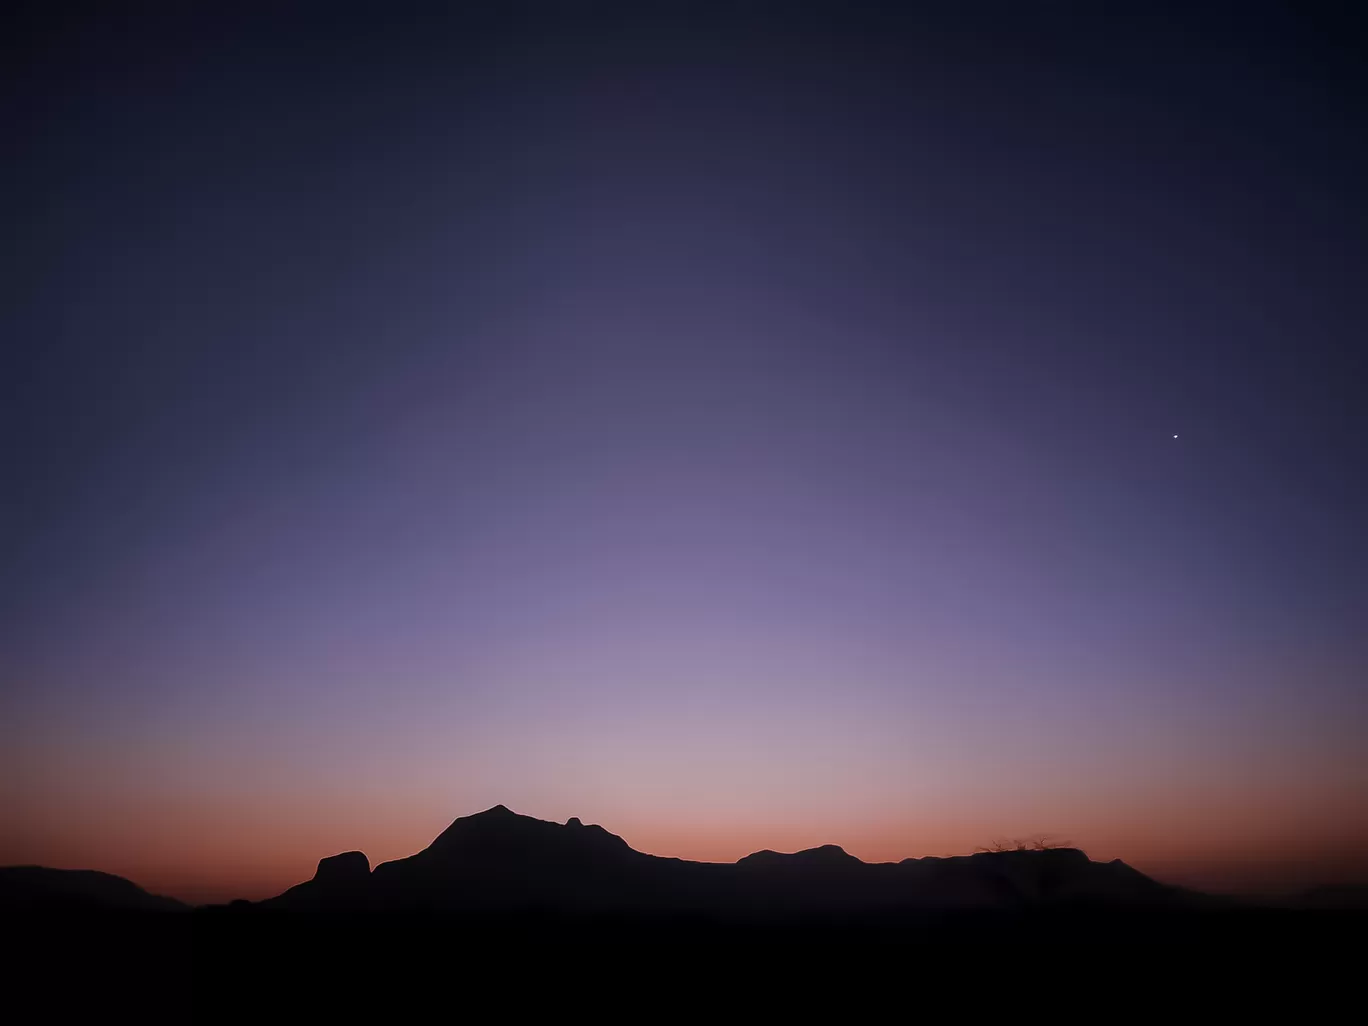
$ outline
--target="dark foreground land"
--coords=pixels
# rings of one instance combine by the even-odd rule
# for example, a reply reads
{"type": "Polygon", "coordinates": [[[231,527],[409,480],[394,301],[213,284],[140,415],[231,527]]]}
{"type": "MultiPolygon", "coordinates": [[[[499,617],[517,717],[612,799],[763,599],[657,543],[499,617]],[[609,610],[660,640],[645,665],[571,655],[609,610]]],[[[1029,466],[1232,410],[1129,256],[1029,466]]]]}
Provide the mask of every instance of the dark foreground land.
{"type": "Polygon", "coordinates": [[[1209,1010],[1224,1021],[1238,1008],[1266,1015],[1280,999],[1300,1021],[1362,984],[1368,949],[1368,911],[1361,907],[1260,907],[1167,886],[1118,861],[1095,862],[1076,849],[1012,850],[868,865],[832,844],[788,855],[764,850],[730,864],[695,863],[643,854],[600,827],[535,820],[499,807],[454,821],[430,846],[412,856],[375,866],[357,850],[324,857],[312,878],[262,902],[191,908],[108,874],[27,867],[0,868],[0,920],[5,940],[4,979],[11,1008],[62,1021],[90,1008],[136,1012],[140,1020],[277,1016],[287,1005],[312,1020],[327,1011],[348,1020],[373,1001],[388,1022],[399,1004],[437,998],[437,1018],[487,1020],[538,1014],[642,1019],[709,1018],[809,1016],[826,1006],[846,1017],[941,1015],[931,993],[958,1017],[986,1002],[1010,1005],[1030,992],[1049,1002],[1026,1017],[1084,1011],[1090,1019],[1131,1019],[1135,1002],[1167,1000],[1166,1019],[1209,1010]]]}
{"type": "Polygon", "coordinates": [[[58,1021],[89,1007],[137,1009],[145,1019],[299,1007],[339,1011],[444,993],[480,1020],[510,1009],[531,1010],[592,1000],[632,1018],[659,1018],[686,1006],[749,1005],[787,1014],[833,1002],[840,1006],[952,997],[968,1006],[1012,1001],[1015,993],[1051,994],[1052,1000],[1201,1001],[1215,1007],[1256,1009],[1265,1001],[1293,1002],[1302,1015],[1362,985],[1368,914],[1356,911],[1241,909],[1145,912],[1079,908],[1012,912],[963,911],[894,921],[816,920],[728,923],[687,920],[567,918],[549,914],[506,917],[372,913],[338,915],[222,908],[170,913],[110,912],[20,916],[5,923],[9,994],[37,993],[58,1021]]]}

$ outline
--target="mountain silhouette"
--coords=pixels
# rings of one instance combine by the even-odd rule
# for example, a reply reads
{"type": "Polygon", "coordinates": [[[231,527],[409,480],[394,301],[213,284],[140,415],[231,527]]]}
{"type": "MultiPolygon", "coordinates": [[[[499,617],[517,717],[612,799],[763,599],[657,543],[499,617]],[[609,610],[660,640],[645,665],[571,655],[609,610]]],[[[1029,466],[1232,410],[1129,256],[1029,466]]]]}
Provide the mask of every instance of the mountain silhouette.
{"type": "Polygon", "coordinates": [[[141,911],[158,912],[187,910],[188,906],[174,899],[149,893],[126,879],[110,874],[88,870],[64,870],[35,866],[0,867],[0,907],[10,910],[119,911],[141,911]]]}
{"type": "MultiPolygon", "coordinates": [[[[770,1006],[784,994],[806,1007],[812,981],[836,981],[840,994],[859,993],[873,978],[895,982],[901,996],[928,956],[943,954],[980,987],[991,959],[1004,957],[1014,970],[1033,957],[1045,979],[1078,970],[1080,953],[1132,974],[1134,963],[1116,952],[1190,952],[1206,966],[1215,952],[1224,958],[1316,950],[1325,959],[1358,949],[1362,912],[1244,905],[1161,884],[1120,861],[1095,862],[1078,849],[1000,851],[867,864],[833,843],[786,854],[766,849],[730,863],[695,862],[644,854],[599,825],[547,822],[497,807],[455,820],[419,853],[373,867],[363,851],[346,851],[321,858],[312,877],[267,900],[187,908],[110,874],[21,866],[0,870],[0,912],[21,952],[5,965],[14,979],[45,980],[46,993],[59,993],[77,979],[97,994],[158,995],[169,1012],[236,1001],[250,1015],[297,997],[316,1009],[339,1003],[345,1015],[366,987],[389,997],[424,980],[521,998],[522,989],[547,979],[612,979],[624,1008],[638,1001],[707,993],[714,1009],[751,989],[770,1006]]],[[[1323,895],[1320,904],[1342,904],[1341,895],[1323,895]]]]}
{"type": "Polygon", "coordinates": [[[764,849],[730,864],[693,862],[644,854],[600,826],[583,824],[577,817],[562,824],[522,816],[502,805],[453,821],[425,850],[371,869],[365,855],[355,851],[322,859],[314,878],[258,905],[278,909],[352,911],[585,914],[762,918],[775,915],[894,914],[900,911],[939,909],[1011,909],[1068,903],[1095,905],[1184,905],[1197,896],[1150,879],[1122,862],[1097,863],[1075,848],[981,853],[962,857],[907,859],[899,863],[866,863],[832,844],[787,854],[764,849]]]}

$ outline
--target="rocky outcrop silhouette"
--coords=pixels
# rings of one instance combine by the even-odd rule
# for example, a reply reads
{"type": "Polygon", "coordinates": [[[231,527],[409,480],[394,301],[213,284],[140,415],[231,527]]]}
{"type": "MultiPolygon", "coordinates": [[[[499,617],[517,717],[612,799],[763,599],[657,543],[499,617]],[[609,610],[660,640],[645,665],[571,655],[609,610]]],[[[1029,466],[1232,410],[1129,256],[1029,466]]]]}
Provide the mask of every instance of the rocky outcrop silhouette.
{"type": "Polygon", "coordinates": [[[321,859],[312,881],[325,886],[351,886],[363,881],[370,875],[370,865],[367,856],[359,851],[351,851],[321,859]]]}
{"type": "Polygon", "coordinates": [[[347,910],[363,909],[368,903],[368,885],[371,872],[369,860],[361,851],[350,851],[321,859],[312,878],[261,904],[267,907],[280,907],[347,910]]]}

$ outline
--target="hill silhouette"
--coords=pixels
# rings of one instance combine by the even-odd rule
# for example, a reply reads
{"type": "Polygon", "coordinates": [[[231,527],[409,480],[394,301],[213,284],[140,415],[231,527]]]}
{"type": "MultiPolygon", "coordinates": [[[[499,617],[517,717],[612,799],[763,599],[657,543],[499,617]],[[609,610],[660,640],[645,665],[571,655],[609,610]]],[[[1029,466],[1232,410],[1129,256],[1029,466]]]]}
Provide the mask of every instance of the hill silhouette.
{"type": "Polygon", "coordinates": [[[995,952],[1015,965],[1037,956],[1043,972],[1058,971],[1061,946],[1116,967],[1114,951],[1171,952],[1185,947],[1206,965],[1212,957],[1315,950],[1325,959],[1354,950],[1364,914],[1309,906],[1341,903],[1335,895],[1294,908],[1246,905],[1161,884],[1118,860],[1098,863],[1078,849],[1012,850],[867,864],[832,843],[788,854],[764,849],[731,863],[695,862],[641,853],[601,826],[538,820],[499,806],[454,821],[420,852],[376,866],[359,850],[322,857],[312,877],[267,900],[194,909],[108,874],[19,867],[0,870],[0,916],[23,944],[12,974],[64,986],[78,975],[106,990],[141,994],[149,971],[219,1008],[228,997],[254,1007],[286,995],[346,1004],[361,985],[388,989],[422,979],[447,981],[454,970],[510,995],[534,973],[558,972],[567,982],[590,978],[608,965],[627,992],[692,992],[701,985],[722,996],[760,988],[770,999],[767,980],[866,979],[881,964],[884,979],[897,980],[926,953],[944,953],[963,972],[978,972],[995,952]]]}
{"type": "Polygon", "coordinates": [[[0,908],[11,910],[58,910],[74,912],[93,911],[144,911],[151,912],[184,911],[190,907],[172,898],[149,893],[125,878],[93,870],[63,870],[37,866],[0,867],[0,908]]]}
{"type": "Polygon", "coordinates": [[[370,868],[365,854],[356,851],[322,859],[314,877],[259,905],[270,909],[396,912],[442,911],[487,914],[553,913],[563,915],[704,916],[714,919],[849,915],[894,915],[900,912],[958,909],[999,910],[1071,903],[1099,906],[1184,906],[1200,900],[1200,896],[1158,883],[1119,861],[1098,864],[1076,849],[987,852],[962,857],[906,859],[899,863],[866,863],[833,844],[787,854],[764,849],[730,864],[693,862],[641,853],[599,825],[585,825],[576,817],[563,824],[522,816],[500,805],[456,820],[420,853],[370,868]]]}
{"type": "MultiPolygon", "coordinates": [[[[1215,899],[1157,882],[1118,860],[1099,864],[1075,848],[981,852],[966,856],[910,858],[897,863],[865,863],[833,843],[789,854],[763,849],[732,863],[696,862],[641,853],[607,830],[573,818],[562,824],[520,815],[499,804],[486,811],[456,819],[423,851],[373,867],[364,852],[350,851],[321,858],[314,877],[262,902],[235,901],[231,907],[330,913],[406,913],[441,912],[492,915],[553,914],[563,916],[701,917],[717,921],[804,917],[896,917],[901,914],[959,910],[1002,911],[1068,906],[1183,909],[1215,899]]],[[[176,900],[151,894],[127,880],[105,873],[24,866],[0,869],[0,908],[81,911],[113,910],[166,911],[188,908],[176,900]]]]}

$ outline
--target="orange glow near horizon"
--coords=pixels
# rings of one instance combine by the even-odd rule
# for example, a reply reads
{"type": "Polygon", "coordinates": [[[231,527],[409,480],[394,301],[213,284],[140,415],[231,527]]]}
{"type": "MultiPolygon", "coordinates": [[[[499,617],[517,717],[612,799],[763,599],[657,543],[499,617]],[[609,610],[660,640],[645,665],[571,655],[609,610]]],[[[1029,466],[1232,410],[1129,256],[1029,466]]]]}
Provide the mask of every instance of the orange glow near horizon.
{"type": "MultiPolygon", "coordinates": [[[[1265,808],[1229,809],[1224,816],[1196,806],[1170,814],[1163,828],[1100,809],[1074,811],[1073,822],[1083,829],[1069,830],[1068,816],[1041,817],[1038,824],[1058,829],[1032,830],[1023,815],[1015,829],[993,829],[984,815],[946,815],[898,824],[853,820],[827,826],[779,820],[653,821],[626,808],[616,815],[585,816],[585,810],[509,805],[516,811],[562,822],[575,813],[624,837],[633,848],[651,854],[702,861],[730,862],[764,847],[787,852],[832,842],[868,862],[967,854],[997,838],[1047,833],[1102,860],[1118,858],[1167,882],[1220,891],[1291,891],[1320,882],[1368,880],[1368,830],[1336,830],[1332,821],[1284,815],[1272,829],[1265,808]]],[[[129,878],[146,889],[196,903],[265,899],[311,876],[319,858],[346,850],[364,850],[373,865],[413,854],[427,845],[450,822],[419,808],[369,808],[309,800],[265,806],[246,802],[192,803],[141,810],[72,808],[61,816],[12,821],[0,849],[0,862],[101,870],[129,878]]],[[[494,803],[459,810],[467,816],[494,803]]]]}
{"type": "Polygon", "coordinates": [[[453,820],[499,805],[543,820],[597,823],[643,853],[717,862],[831,843],[868,862],[971,853],[1000,839],[1047,835],[1167,881],[1223,892],[1285,892],[1368,879],[1368,403],[1362,399],[1368,251],[1368,65],[1320,5],[1268,4],[1217,19],[1189,3],[1117,19],[1099,2],[1087,14],[924,13],[919,5],[725,5],[721,18],[590,17],[587,5],[431,4],[435,19],[329,5],[326,33],[287,3],[224,27],[220,18],[74,17],[59,4],[30,4],[15,36],[11,242],[0,368],[0,862],[102,870],[193,903],[267,898],[313,876],[319,858],[360,849],[374,865],[420,852],[453,820]]]}
{"type": "Polygon", "coordinates": [[[316,720],[296,730],[205,730],[195,743],[100,732],[99,722],[77,734],[26,736],[6,751],[0,793],[6,810],[0,864],[30,863],[113,872],[154,891],[197,902],[266,898],[310,877],[320,858],[346,850],[363,850],[373,865],[411,855],[429,844],[453,819],[502,803],[520,813],[561,823],[572,816],[604,826],[644,853],[726,863],[763,848],[791,851],[833,842],[866,862],[969,853],[999,838],[1047,834],[1107,861],[1116,857],[1160,879],[1214,890],[1270,892],[1368,878],[1368,829],[1360,816],[1368,795],[1350,723],[1278,737],[1204,734],[1198,725],[1147,732],[1130,723],[1108,744],[1048,727],[1055,741],[1047,759],[1035,754],[1030,724],[962,725],[954,739],[930,733],[910,752],[881,711],[846,700],[828,704],[800,695],[781,710],[711,719],[704,703],[663,719],[620,703],[615,719],[580,723],[573,707],[513,712],[486,731],[465,730],[449,714],[350,734],[316,720]],[[447,787],[413,787],[414,780],[456,782],[447,787]]]}

